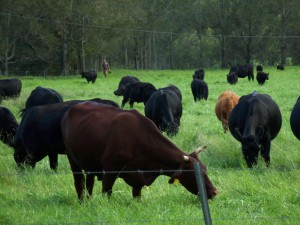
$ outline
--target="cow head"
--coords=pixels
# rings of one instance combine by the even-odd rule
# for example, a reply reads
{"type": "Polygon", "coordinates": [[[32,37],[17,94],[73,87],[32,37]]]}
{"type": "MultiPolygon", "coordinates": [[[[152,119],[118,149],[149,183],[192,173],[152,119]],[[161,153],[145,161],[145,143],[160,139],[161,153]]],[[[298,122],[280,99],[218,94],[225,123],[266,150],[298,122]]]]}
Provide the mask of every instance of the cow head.
{"type": "Polygon", "coordinates": [[[259,126],[258,130],[255,135],[242,136],[237,127],[236,130],[235,128],[238,138],[238,140],[241,142],[242,146],[242,152],[245,159],[248,167],[251,168],[252,168],[252,166],[257,164],[258,155],[260,150],[260,141],[262,138],[264,134],[264,130],[262,126],[259,126]]]}
{"type": "Polygon", "coordinates": [[[198,188],[194,171],[194,163],[199,162],[203,171],[203,176],[206,189],[206,192],[209,199],[211,199],[215,196],[217,195],[217,190],[210,180],[207,175],[206,168],[206,166],[199,160],[198,155],[201,151],[202,151],[206,148],[205,146],[199,148],[190,154],[188,155],[184,155],[182,159],[182,162],[177,172],[173,173],[169,181],[170,184],[174,183],[177,180],[189,191],[194,194],[198,195],[198,188]]]}
{"type": "Polygon", "coordinates": [[[35,163],[32,159],[32,157],[28,152],[23,145],[21,140],[15,140],[9,145],[14,148],[14,159],[17,165],[17,166],[22,167],[26,166],[24,165],[29,165],[33,168],[35,167],[35,163]]]}

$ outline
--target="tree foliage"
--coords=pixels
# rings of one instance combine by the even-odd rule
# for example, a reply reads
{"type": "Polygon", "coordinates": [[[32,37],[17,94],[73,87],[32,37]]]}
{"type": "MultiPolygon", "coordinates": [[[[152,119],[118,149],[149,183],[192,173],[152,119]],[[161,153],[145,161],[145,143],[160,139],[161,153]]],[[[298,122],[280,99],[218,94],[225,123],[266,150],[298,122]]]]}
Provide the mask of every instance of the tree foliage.
{"type": "Polygon", "coordinates": [[[177,69],[207,67],[227,67],[237,63],[258,63],[268,65],[273,65],[278,63],[289,64],[299,64],[299,42],[300,28],[298,22],[300,17],[298,0],[278,0],[274,1],[244,0],[219,0],[201,1],[189,0],[184,2],[177,0],[168,1],[160,0],[149,1],[145,0],[118,0],[114,1],[102,0],[72,0],[62,1],[38,0],[34,1],[24,0],[15,1],[9,0],[0,0],[1,4],[0,23],[0,72],[5,74],[14,73],[24,74],[28,71],[33,74],[38,74],[46,70],[50,74],[71,74],[90,69],[99,70],[103,59],[107,59],[113,67],[143,69],[177,69]]]}

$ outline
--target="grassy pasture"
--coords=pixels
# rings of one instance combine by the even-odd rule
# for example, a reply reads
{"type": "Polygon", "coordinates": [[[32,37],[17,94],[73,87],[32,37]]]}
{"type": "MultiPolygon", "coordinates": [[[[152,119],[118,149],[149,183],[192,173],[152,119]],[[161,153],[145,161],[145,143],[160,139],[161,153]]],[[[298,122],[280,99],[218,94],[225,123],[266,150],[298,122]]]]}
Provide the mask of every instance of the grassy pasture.
{"type": "MultiPolygon", "coordinates": [[[[213,224],[299,224],[300,218],[300,152],[300,141],[295,138],[290,129],[289,120],[292,109],[300,93],[300,67],[287,67],[285,71],[278,71],[273,67],[265,67],[265,71],[270,73],[270,79],[261,87],[256,81],[248,82],[247,78],[240,79],[236,85],[229,85],[225,76],[229,70],[207,69],[205,79],[209,88],[209,95],[207,101],[194,102],[190,87],[193,71],[189,70],[175,71],[141,71],[115,70],[105,78],[99,72],[97,81],[93,84],[88,84],[81,76],[37,77],[20,77],[23,84],[21,96],[16,99],[6,100],[1,103],[10,109],[20,122],[18,114],[19,110],[24,107],[25,102],[31,91],[37,86],[50,87],[60,92],[65,100],[78,99],[87,99],[97,97],[113,100],[120,104],[122,99],[113,94],[122,76],[130,74],[138,77],[141,81],[150,82],[157,87],[163,87],[173,83],[178,86],[182,92],[183,98],[183,114],[178,135],[170,139],[185,152],[190,152],[199,146],[206,145],[208,149],[200,155],[201,160],[208,166],[208,174],[214,184],[220,192],[215,199],[209,202],[213,224]],[[254,90],[271,95],[281,110],[283,121],[281,131],[271,145],[271,168],[266,168],[261,157],[258,166],[249,171],[242,156],[239,143],[232,137],[230,133],[224,134],[221,124],[215,115],[214,108],[219,94],[226,90],[231,90],[241,96],[253,92],[254,90]]],[[[141,201],[134,200],[131,195],[131,189],[123,180],[118,179],[114,187],[111,199],[101,195],[101,182],[95,182],[93,197],[80,206],[77,200],[72,176],[66,156],[59,156],[58,172],[54,173],[50,170],[47,158],[38,163],[35,169],[18,170],[13,159],[13,150],[0,142],[0,224],[203,224],[203,218],[197,196],[192,195],[180,185],[169,185],[167,177],[161,176],[149,187],[143,188],[141,201]]],[[[144,105],[135,103],[134,108],[144,114],[144,105]]],[[[129,109],[130,105],[126,104],[125,109],[129,109]]]]}

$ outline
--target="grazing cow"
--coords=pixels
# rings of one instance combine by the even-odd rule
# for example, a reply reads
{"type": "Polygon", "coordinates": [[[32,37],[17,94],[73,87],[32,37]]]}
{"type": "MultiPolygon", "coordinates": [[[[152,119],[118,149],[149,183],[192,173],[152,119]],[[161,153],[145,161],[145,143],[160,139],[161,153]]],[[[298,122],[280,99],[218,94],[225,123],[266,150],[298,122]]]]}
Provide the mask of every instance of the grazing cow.
{"type": "Polygon", "coordinates": [[[180,121],[182,114],[182,103],[180,99],[176,93],[170,88],[163,88],[165,89],[160,89],[156,92],[151,95],[145,106],[145,116],[152,120],[156,125],[161,132],[166,132],[168,136],[172,136],[177,134],[180,125],[180,121]]]}
{"type": "Polygon", "coordinates": [[[18,124],[15,117],[11,111],[7,108],[2,106],[0,106],[0,140],[4,143],[8,145],[11,145],[17,129],[19,125],[18,124]]]}
{"type": "Polygon", "coordinates": [[[194,79],[199,79],[204,80],[205,71],[202,69],[197,70],[195,71],[193,76],[191,77],[194,79]]]}
{"type": "Polygon", "coordinates": [[[300,96],[299,96],[292,110],[290,118],[290,126],[292,131],[296,138],[297,137],[300,141],[300,96]]]}
{"type": "Polygon", "coordinates": [[[191,84],[191,88],[193,96],[195,103],[198,100],[204,99],[207,100],[208,96],[208,87],[205,81],[198,79],[193,79],[192,83],[191,84]]]}
{"type": "Polygon", "coordinates": [[[32,91],[25,104],[25,108],[21,110],[21,114],[22,114],[29,108],[33,106],[44,105],[56,103],[63,102],[63,99],[60,93],[59,93],[53,89],[49,88],[46,88],[39,86],[32,91]]]}
{"type": "Polygon", "coordinates": [[[123,96],[125,91],[126,86],[132,83],[136,83],[141,81],[136,77],[132,76],[125,76],[123,77],[122,77],[117,90],[114,91],[114,94],[117,96],[123,96]]]}
{"type": "Polygon", "coordinates": [[[229,72],[230,75],[233,72],[237,73],[237,74],[239,78],[243,78],[248,77],[249,82],[252,78],[252,82],[254,80],[253,67],[253,65],[251,64],[247,64],[243,65],[240,65],[232,66],[229,72]]]}
{"type": "MultiPolygon", "coordinates": [[[[65,154],[65,150],[60,127],[61,120],[65,112],[73,105],[85,101],[83,100],[74,100],[72,101],[63,102],[47,105],[35,106],[26,110],[23,116],[19,127],[17,130],[12,146],[14,149],[14,158],[18,166],[29,165],[34,168],[36,163],[47,156],[49,157],[50,165],[50,169],[57,170],[58,154],[65,154]]],[[[117,103],[107,100],[97,98],[89,100],[118,106],[117,103]]]]}
{"type": "Polygon", "coordinates": [[[182,94],[180,90],[177,86],[173,85],[170,85],[162,88],[157,89],[160,90],[172,90],[178,97],[182,102],[182,94]]]}
{"type": "Polygon", "coordinates": [[[215,107],[215,113],[217,117],[222,123],[223,128],[225,134],[228,130],[228,123],[230,114],[232,110],[238,102],[240,97],[238,95],[231,91],[227,90],[228,91],[225,91],[219,95],[218,100],[215,107]]]}
{"type": "Polygon", "coordinates": [[[257,65],[256,67],[256,71],[259,72],[259,71],[263,71],[263,66],[261,65],[257,65]]]}
{"type": "Polygon", "coordinates": [[[20,93],[22,88],[22,84],[21,80],[14,78],[10,79],[4,79],[0,80],[0,101],[1,103],[3,99],[11,98],[15,98],[20,96],[20,93]]]}
{"type": "Polygon", "coordinates": [[[281,128],[282,122],[282,118],[280,110],[278,106],[270,96],[266,94],[261,94],[257,92],[253,92],[252,94],[242,96],[237,104],[232,111],[229,120],[229,129],[234,138],[240,142],[242,146],[242,151],[248,167],[252,169],[252,166],[257,164],[258,154],[260,152],[268,167],[270,163],[270,152],[271,142],[278,134],[281,128]]]}
{"type": "Polygon", "coordinates": [[[258,71],[257,74],[256,79],[259,84],[262,85],[264,84],[266,80],[269,80],[269,73],[261,72],[263,71],[258,71]]]}
{"type": "Polygon", "coordinates": [[[236,84],[238,81],[238,76],[236,72],[233,72],[227,75],[227,79],[228,83],[230,83],[232,85],[236,84]]]}
{"type": "Polygon", "coordinates": [[[145,104],[153,93],[157,91],[157,90],[151,83],[141,82],[135,82],[137,83],[132,83],[126,86],[124,93],[122,102],[121,107],[123,108],[125,104],[129,101],[130,106],[132,109],[134,102],[142,102],[145,104]]]}
{"type": "Polygon", "coordinates": [[[165,175],[170,177],[169,184],[179,180],[182,185],[190,192],[194,194],[198,194],[197,184],[193,170],[193,163],[199,162],[203,170],[205,185],[208,198],[212,198],[217,194],[217,190],[211,182],[207,175],[205,166],[198,158],[198,153],[206,147],[200,148],[190,154],[186,154],[177,147],[167,138],[163,136],[152,121],[139,113],[135,110],[124,110],[100,104],[86,102],[72,107],[66,112],[62,120],[62,132],[70,165],[73,173],[75,188],[80,202],[84,198],[83,194],[85,186],[84,181],[85,179],[83,171],[86,173],[86,187],[90,196],[93,190],[95,176],[102,181],[102,192],[111,195],[113,186],[117,178],[122,178],[126,183],[132,187],[132,194],[134,198],[141,198],[141,187],[151,185],[159,175],[165,175]]]}
{"type": "Polygon", "coordinates": [[[285,68],[286,67],[282,64],[278,64],[277,66],[277,70],[284,70],[285,68]]]}
{"type": "Polygon", "coordinates": [[[97,75],[96,71],[94,70],[90,70],[86,72],[83,72],[79,73],[83,76],[81,77],[86,79],[88,83],[90,82],[94,83],[96,81],[97,75]]]}

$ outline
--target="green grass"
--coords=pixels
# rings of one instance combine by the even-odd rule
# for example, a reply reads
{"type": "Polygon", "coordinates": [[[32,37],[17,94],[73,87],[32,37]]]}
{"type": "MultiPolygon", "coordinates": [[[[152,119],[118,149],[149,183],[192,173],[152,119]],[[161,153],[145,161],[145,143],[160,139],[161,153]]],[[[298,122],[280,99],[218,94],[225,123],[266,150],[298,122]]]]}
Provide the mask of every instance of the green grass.
{"type": "MultiPolygon", "coordinates": [[[[183,114],[178,135],[170,139],[185,152],[190,152],[202,145],[207,145],[207,150],[199,156],[207,166],[209,176],[219,192],[215,199],[209,202],[213,224],[299,224],[300,218],[300,172],[299,168],[300,160],[300,143],[291,132],[289,121],[291,111],[299,95],[300,66],[287,67],[285,71],[277,71],[274,67],[265,67],[265,71],[270,73],[270,79],[261,87],[256,81],[250,82],[246,79],[240,79],[236,85],[228,85],[225,76],[229,70],[210,69],[206,70],[205,80],[209,88],[209,95],[208,100],[194,103],[190,88],[193,71],[189,70],[175,71],[139,71],[115,70],[105,79],[99,72],[97,81],[93,84],[89,84],[79,76],[41,77],[20,77],[23,84],[22,92],[20,98],[3,101],[2,104],[10,109],[20,122],[18,111],[24,107],[25,102],[31,91],[37,86],[51,87],[63,95],[64,100],[79,99],[87,99],[97,97],[113,100],[120,104],[123,98],[112,95],[122,76],[129,75],[137,76],[141,81],[150,82],[157,87],[163,87],[173,83],[178,86],[182,92],[183,98],[183,114]],[[272,141],[271,152],[271,165],[269,169],[265,167],[263,160],[259,158],[258,166],[249,171],[241,154],[240,144],[232,137],[230,133],[224,134],[221,124],[215,115],[214,108],[219,94],[226,90],[231,90],[240,95],[249,94],[255,90],[272,96],[279,106],[282,113],[283,123],[279,135],[272,141]]],[[[34,170],[30,169],[19,171],[13,159],[13,150],[0,142],[0,224],[161,224],[203,224],[203,217],[198,197],[191,194],[180,185],[169,185],[167,177],[161,176],[149,187],[143,188],[141,201],[136,201],[131,197],[131,188],[120,179],[115,184],[112,197],[109,199],[101,194],[101,182],[96,182],[93,197],[89,199],[80,205],[77,200],[71,172],[66,156],[59,155],[58,173],[51,172],[47,157],[39,162],[34,170]]],[[[143,113],[144,105],[135,103],[133,107],[143,113]]],[[[125,109],[129,109],[129,105],[125,105],[125,109]]]]}

